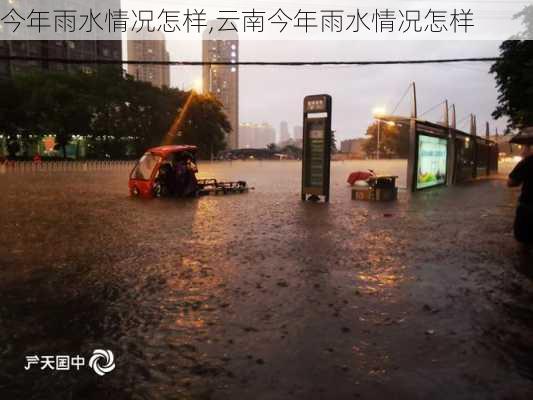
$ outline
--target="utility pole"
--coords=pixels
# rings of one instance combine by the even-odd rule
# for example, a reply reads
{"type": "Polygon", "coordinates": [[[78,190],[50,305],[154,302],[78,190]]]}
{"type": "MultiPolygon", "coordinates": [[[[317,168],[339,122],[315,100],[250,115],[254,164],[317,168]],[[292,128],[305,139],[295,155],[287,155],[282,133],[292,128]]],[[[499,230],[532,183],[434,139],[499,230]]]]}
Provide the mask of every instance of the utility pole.
{"type": "Polygon", "coordinates": [[[452,185],[454,181],[455,171],[455,164],[456,142],[455,125],[456,121],[455,110],[455,105],[452,105],[452,122],[451,127],[449,121],[449,109],[448,100],[445,100],[444,104],[445,106],[445,125],[447,129],[448,133],[447,160],[447,184],[452,185]]]}
{"type": "Polygon", "coordinates": [[[417,148],[416,149],[417,141],[416,139],[417,135],[417,104],[416,83],[412,82],[411,86],[412,90],[412,104],[410,121],[409,142],[409,150],[407,178],[407,190],[413,192],[415,191],[416,187],[416,177],[417,173],[415,164],[417,148]]]}
{"type": "Polygon", "coordinates": [[[412,105],[411,118],[417,118],[417,100],[416,87],[416,83],[414,82],[412,82],[412,105]]]}
{"type": "Polygon", "coordinates": [[[456,109],[455,104],[452,104],[452,120],[451,125],[453,129],[456,129],[456,109]]]}
{"type": "Polygon", "coordinates": [[[380,133],[381,121],[378,117],[377,122],[377,148],[376,159],[379,160],[380,158],[380,133]]]}
{"type": "Polygon", "coordinates": [[[444,124],[446,128],[449,128],[449,111],[448,100],[445,100],[444,103],[444,124]]]}
{"type": "MultiPolygon", "coordinates": [[[[473,149],[474,158],[472,176],[474,178],[478,177],[477,176],[477,167],[478,163],[477,156],[477,141],[478,140],[474,139],[471,144],[471,145],[473,149]]],[[[477,125],[476,116],[473,114],[471,114],[471,133],[473,136],[477,136],[477,125]]]]}
{"type": "Polygon", "coordinates": [[[488,120],[486,123],[486,130],[485,134],[487,140],[488,139],[490,138],[490,126],[488,120]]]}

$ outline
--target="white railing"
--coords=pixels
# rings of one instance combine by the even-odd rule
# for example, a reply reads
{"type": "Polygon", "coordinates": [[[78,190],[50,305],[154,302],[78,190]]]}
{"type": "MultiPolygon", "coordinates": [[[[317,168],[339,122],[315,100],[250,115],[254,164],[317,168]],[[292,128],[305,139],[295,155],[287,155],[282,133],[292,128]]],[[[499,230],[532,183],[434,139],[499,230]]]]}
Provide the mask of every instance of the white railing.
{"type": "Polygon", "coordinates": [[[5,161],[0,163],[0,174],[15,173],[27,173],[50,172],[100,171],[110,171],[122,169],[132,169],[135,164],[135,161],[43,161],[39,162],[31,161],[5,161]]]}

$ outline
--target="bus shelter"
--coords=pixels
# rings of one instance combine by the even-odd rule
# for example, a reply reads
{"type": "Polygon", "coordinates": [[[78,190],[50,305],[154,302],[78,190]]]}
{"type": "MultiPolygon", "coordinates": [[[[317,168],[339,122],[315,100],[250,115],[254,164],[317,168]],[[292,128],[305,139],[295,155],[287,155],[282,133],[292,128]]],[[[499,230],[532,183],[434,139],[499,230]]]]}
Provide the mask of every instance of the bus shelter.
{"type": "Polygon", "coordinates": [[[484,137],[462,131],[455,128],[432,122],[414,118],[395,116],[385,116],[380,119],[393,122],[398,125],[409,125],[409,151],[407,176],[408,190],[417,191],[444,185],[451,185],[466,182],[480,178],[489,176],[498,172],[498,159],[499,151],[497,143],[484,137]]]}

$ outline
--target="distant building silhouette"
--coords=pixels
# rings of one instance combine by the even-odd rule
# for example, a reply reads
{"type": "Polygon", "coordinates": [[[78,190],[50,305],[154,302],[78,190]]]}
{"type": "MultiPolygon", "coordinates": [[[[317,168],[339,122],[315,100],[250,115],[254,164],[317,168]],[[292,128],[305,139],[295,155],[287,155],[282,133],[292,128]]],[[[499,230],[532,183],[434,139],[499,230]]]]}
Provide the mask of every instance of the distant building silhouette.
{"type": "Polygon", "coordinates": [[[288,123],[286,121],[282,121],[280,124],[280,128],[278,142],[280,143],[288,141],[291,137],[289,131],[288,123]]]}
{"type": "Polygon", "coordinates": [[[295,140],[302,139],[303,137],[303,127],[301,126],[294,126],[293,129],[293,134],[292,138],[295,140]]]}
{"type": "Polygon", "coordinates": [[[275,143],[276,139],[276,131],[270,124],[266,123],[259,124],[251,123],[242,123],[239,128],[240,138],[240,148],[266,148],[270,143],[275,143]]]}
{"type": "Polygon", "coordinates": [[[360,138],[362,139],[352,139],[341,141],[340,152],[347,155],[351,158],[365,158],[366,154],[363,147],[366,139],[360,138]]]}

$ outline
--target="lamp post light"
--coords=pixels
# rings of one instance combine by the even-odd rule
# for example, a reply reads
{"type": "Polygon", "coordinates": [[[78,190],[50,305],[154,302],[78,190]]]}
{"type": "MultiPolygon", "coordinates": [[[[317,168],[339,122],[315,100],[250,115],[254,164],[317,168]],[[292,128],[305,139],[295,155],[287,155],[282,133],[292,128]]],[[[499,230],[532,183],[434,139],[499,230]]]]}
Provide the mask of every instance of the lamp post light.
{"type": "Polygon", "coordinates": [[[194,80],[193,85],[193,91],[200,93],[203,91],[203,86],[204,82],[203,82],[202,78],[198,78],[194,80]]]}
{"type": "Polygon", "coordinates": [[[373,114],[374,118],[377,122],[377,144],[376,159],[379,160],[380,158],[380,148],[381,126],[381,122],[385,123],[389,126],[395,126],[395,123],[392,121],[387,121],[382,119],[382,118],[385,114],[385,109],[380,107],[373,109],[373,114]]]}
{"type": "Polygon", "coordinates": [[[380,158],[380,137],[381,131],[380,133],[381,127],[381,120],[379,117],[384,115],[385,113],[385,109],[380,107],[373,109],[373,115],[374,117],[377,121],[377,142],[376,159],[379,160],[380,158]]]}

